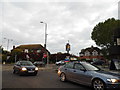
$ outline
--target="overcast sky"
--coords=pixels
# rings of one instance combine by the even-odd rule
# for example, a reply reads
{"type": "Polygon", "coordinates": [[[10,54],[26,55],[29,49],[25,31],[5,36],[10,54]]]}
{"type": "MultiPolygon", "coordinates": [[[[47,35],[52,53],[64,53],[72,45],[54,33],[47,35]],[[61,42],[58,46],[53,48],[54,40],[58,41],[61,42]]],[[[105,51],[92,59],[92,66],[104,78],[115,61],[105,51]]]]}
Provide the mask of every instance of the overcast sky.
{"type": "Polygon", "coordinates": [[[91,45],[96,46],[94,42],[91,38],[91,33],[95,25],[101,22],[113,17],[118,20],[118,0],[68,0],[21,0],[17,0],[17,2],[14,0],[3,0],[0,4],[1,11],[0,16],[2,21],[0,22],[1,24],[0,26],[2,35],[1,40],[2,41],[0,45],[3,45],[4,49],[7,49],[7,41],[10,40],[9,45],[9,50],[11,49],[13,45],[17,45],[15,46],[26,44],[40,44],[44,45],[45,26],[46,25],[39,22],[42,21],[46,23],[47,23],[47,35],[48,33],[47,40],[47,48],[51,53],[62,52],[66,52],[65,50],[65,46],[69,39],[70,46],[71,44],[71,49],[70,53],[76,55],[84,48],[90,47],[91,45]],[[7,39],[3,39],[3,38],[7,38],[7,39]]]}

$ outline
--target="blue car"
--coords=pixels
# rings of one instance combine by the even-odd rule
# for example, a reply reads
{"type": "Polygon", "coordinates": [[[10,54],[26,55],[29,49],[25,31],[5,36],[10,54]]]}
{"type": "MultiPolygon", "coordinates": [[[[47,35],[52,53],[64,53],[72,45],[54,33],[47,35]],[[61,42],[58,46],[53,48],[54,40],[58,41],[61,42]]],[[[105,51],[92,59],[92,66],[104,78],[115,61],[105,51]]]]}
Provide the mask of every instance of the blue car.
{"type": "Polygon", "coordinates": [[[68,63],[63,66],[59,67],[58,72],[58,76],[59,76],[61,81],[63,81],[63,82],[67,80],[75,82],[83,85],[92,86],[93,89],[94,87],[94,90],[104,90],[110,88],[118,88],[116,89],[120,88],[120,74],[117,74],[109,72],[102,70],[99,68],[95,66],[90,64],[91,63],[83,62],[70,62],[68,63]]]}

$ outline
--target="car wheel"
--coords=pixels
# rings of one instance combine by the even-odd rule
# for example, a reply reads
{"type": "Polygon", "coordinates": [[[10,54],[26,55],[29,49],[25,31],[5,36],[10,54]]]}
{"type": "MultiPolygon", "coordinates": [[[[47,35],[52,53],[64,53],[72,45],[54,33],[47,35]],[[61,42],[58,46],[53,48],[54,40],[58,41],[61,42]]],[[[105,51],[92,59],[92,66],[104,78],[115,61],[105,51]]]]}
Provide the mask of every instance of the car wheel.
{"type": "Polygon", "coordinates": [[[66,80],[66,75],[63,73],[61,73],[60,77],[60,81],[65,82],[66,80]]]}
{"type": "Polygon", "coordinates": [[[92,85],[93,85],[94,90],[105,90],[105,85],[103,81],[99,79],[96,79],[94,80],[92,85]]]}

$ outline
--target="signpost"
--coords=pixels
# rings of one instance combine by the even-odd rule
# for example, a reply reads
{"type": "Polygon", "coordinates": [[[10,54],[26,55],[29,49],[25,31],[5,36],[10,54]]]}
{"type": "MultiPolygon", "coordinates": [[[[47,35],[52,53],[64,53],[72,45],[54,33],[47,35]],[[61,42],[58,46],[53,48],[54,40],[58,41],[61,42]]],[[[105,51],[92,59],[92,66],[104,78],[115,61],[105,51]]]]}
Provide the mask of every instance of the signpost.
{"type": "Polygon", "coordinates": [[[69,62],[70,60],[70,56],[66,56],[65,61],[65,62],[69,62]]]}

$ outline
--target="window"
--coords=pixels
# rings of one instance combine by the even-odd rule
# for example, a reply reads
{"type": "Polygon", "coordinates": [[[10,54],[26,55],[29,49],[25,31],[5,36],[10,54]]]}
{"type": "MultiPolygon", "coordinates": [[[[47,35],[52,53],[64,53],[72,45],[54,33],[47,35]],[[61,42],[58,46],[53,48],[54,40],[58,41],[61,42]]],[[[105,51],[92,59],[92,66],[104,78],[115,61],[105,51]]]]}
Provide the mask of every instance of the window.
{"type": "Polygon", "coordinates": [[[85,54],[85,56],[90,56],[90,52],[88,51],[86,51],[85,54]]]}
{"type": "Polygon", "coordinates": [[[24,52],[27,53],[29,52],[28,49],[25,49],[24,52]]]}
{"type": "Polygon", "coordinates": [[[84,67],[80,64],[75,64],[74,68],[78,70],[84,70],[84,67]]]}
{"type": "Polygon", "coordinates": [[[82,64],[86,69],[87,70],[92,71],[96,71],[101,70],[95,66],[92,65],[88,63],[82,63],[82,64]]]}
{"type": "Polygon", "coordinates": [[[70,63],[70,62],[64,66],[67,68],[73,68],[73,63],[70,63]]]}
{"type": "Polygon", "coordinates": [[[120,38],[117,38],[117,45],[120,45],[120,38]]]}
{"type": "Polygon", "coordinates": [[[95,49],[92,53],[93,56],[98,56],[98,53],[95,49]]]}
{"type": "Polygon", "coordinates": [[[101,56],[104,56],[102,55],[104,54],[100,53],[101,56]]]}
{"type": "Polygon", "coordinates": [[[42,50],[37,50],[37,53],[40,53],[41,51],[42,50]]]}

